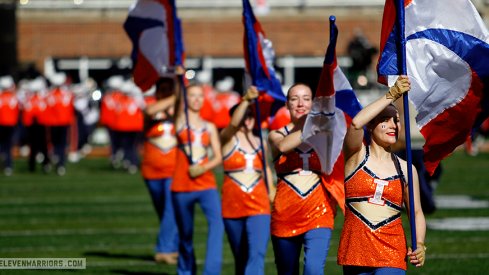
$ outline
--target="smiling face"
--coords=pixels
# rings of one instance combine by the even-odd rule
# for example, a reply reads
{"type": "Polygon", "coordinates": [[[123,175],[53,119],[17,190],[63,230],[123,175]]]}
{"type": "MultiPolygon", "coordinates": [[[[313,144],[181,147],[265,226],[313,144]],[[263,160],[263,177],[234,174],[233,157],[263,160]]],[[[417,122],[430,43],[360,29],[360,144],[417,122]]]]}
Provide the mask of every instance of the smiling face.
{"type": "Polygon", "coordinates": [[[398,110],[392,105],[389,105],[367,125],[372,134],[372,139],[378,144],[384,147],[392,145],[397,142],[399,133],[401,127],[398,110]]]}
{"type": "Polygon", "coordinates": [[[306,115],[310,112],[312,105],[312,93],[311,89],[307,86],[303,84],[297,84],[299,85],[292,86],[289,90],[287,98],[287,102],[286,105],[290,113],[292,122],[296,122],[300,118],[305,115],[306,115]]]}
{"type": "Polygon", "coordinates": [[[202,87],[198,86],[191,86],[187,88],[187,99],[189,111],[190,110],[194,112],[199,112],[202,107],[204,99],[204,93],[202,87]]]}

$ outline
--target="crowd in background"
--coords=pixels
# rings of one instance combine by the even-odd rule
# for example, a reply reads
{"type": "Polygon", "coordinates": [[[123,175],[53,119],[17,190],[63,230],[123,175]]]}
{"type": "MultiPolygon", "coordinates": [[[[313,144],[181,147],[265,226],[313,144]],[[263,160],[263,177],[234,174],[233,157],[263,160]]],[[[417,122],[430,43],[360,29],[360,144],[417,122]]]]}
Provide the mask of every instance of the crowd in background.
{"type": "MultiPolygon", "coordinates": [[[[5,175],[9,176],[13,174],[14,156],[27,157],[29,171],[34,172],[39,163],[44,174],[53,171],[62,177],[66,172],[66,161],[76,162],[93,150],[93,143],[109,148],[111,165],[116,169],[124,169],[131,173],[138,172],[140,151],[143,138],[143,111],[147,103],[154,100],[154,89],[142,92],[131,80],[119,75],[111,76],[99,87],[93,79],[74,84],[64,73],[57,73],[47,77],[40,76],[34,79],[24,79],[17,82],[10,76],[0,76],[0,167],[5,175]],[[104,129],[101,140],[93,134],[96,128],[104,129]]],[[[228,112],[231,107],[240,101],[240,95],[233,91],[234,80],[229,77],[224,78],[213,87],[204,75],[198,80],[203,83],[205,99],[201,114],[203,118],[212,122],[220,129],[226,127],[230,120],[228,112]]],[[[277,128],[288,121],[288,114],[284,108],[277,115],[278,120],[270,122],[272,127],[277,128]]]]}

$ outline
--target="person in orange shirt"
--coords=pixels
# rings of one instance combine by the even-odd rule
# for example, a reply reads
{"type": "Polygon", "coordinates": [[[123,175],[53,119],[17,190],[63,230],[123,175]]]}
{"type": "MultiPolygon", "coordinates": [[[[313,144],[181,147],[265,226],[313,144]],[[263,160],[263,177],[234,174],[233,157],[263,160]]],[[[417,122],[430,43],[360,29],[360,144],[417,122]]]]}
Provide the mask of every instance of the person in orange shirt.
{"type": "Polygon", "coordinates": [[[19,105],[15,90],[15,84],[11,76],[0,77],[0,160],[4,159],[3,171],[6,176],[10,176],[13,172],[12,149],[12,141],[15,129],[18,123],[19,113],[19,105]]]}
{"type": "Polygon", "coordinates": [[[418,267],[423,266],[425,259],[425,246],[426,222],[421,206],[418,178],[416,168],[412,166],[413,176],[414,206],[417,249],[413,252],[406,244],[406,237],[403,229],[401,215],[403,202],[409,209],[409,200],[407,180],[407,163],[396,156],[391,150],[391,146],[395,144],[398,138],[401,125],[399,119],[399,113],[392,103],[410,89],[409,79],[405,76],[400,76],[387,94],[378,99],[363,109],[354,117],[346,135],[344,143],[345,165],[345,184],[346,204],[345,221],[341,235],[338,253],[338,264],[343,265],[344,274],[405,274],[407,267],[406,260],[418,267]],[[364,133],[363,126],[366,126],[371,138],[369,145],[364,145],[363,141],[364,133]]]}
{"type": "Polygon", "coordinates": [[[123,96],[122,92],[120,89],[124,81],[122,76],[117,75],[109,77],[106,82],[106,90],[102,98],[100,110],[100,123],[106,127],[108,131],[109,135],[110,143],[110,159],[112,167],[115,169],[119,168],[122,164],[121,165],[122,158],[122,154],[120,132],[116,130],[117,114],[117,109],[120,104],[120,101],[123,96]]]}
{"type": "Polygon", "coordinates": [[[138,148],[139,146],[139,137],[143,130],[144,118],[143,111],[145,103],[140,90],[132,81],[127,81],[120,87],[124,94],[123,94],[118,102],[119,103],[116,110],[116,116],[113,130],[117,132],[120,138],[120,142],[123,152],[123,159],[122,166],[131,174],[138,172],[139,160],[138,148]]]}
{"type": "Polygon", "coordinates": [[[299,274],[299,261],[302,248],[304,245],[304,274],[323,274],[336,212],[336,204],[335,195],[328,191],[329,178],[322,172],[319,156],[312,147],[302,140],[302,130],[305,120],[312,107],[313,97],[311,89],[305,84],[297,83],[288,90],[286,106],[290,114],[291,122],[282,128],[270,132],[269,139],[275,162],[275,168],[278,179],[277,189],[273,205],[271,226],[272,242],[275,255],[275,262],[279,274],[299,274]]]}
{"type": "Polygon", "coordinates": [[[264,168],[262,161],[262,152],[259,138],[253,134],[255,120],[250,108],[251,101],[258,97],[258,90],[252,85],[244,96],[240,104],[234,106],[230,111],[231,121],[229,125],[222,130],[220,134],[222,146],[224,177],[224,181],[222,189],[222,208],[225,228],[235,261],[235,274],[264,274],[264,263],[270,232],[270,208],[269,197],[272,201],[275,191],[275,187],[272,183],[272,174],[267,165],[268,193],[266,183],[263,176],[264,168]]]}
{"type": "Polygon", "coordinates": [[[68,140],[68,130],[71,125],[75,121],[74,98],[73,92],[65,86],[66,82],[66,74],[59,73],[52,76],[50,80],[53,86],[47,95],[47,105],[46,114],[48,118],[47,125],[49,127],[50,131],[51,142],[54,148],[54,154],[56,158],[56,175],[63,176],[66,172],[65,164],[66,158],[66,152],[68,140]]]}
{"type": "Polygon", "coordinates": [[[27,131],[27,142],[29,145],[30,150],[28,162],[28,167],[29,171],[34,172],[36,167],[36,159],[39,154],[42,154],[42,163],[44,172],[48,172],[50,165],[48,154],[46,134],[46,116],[45,112],[47,107],[45,95],[46,85],[44,78],[39,77],[29,82],[25,99],[22,103],[22,122],[27,131]]]}
{"type": "Polygon", "coordinates": [[[176,133],[173,121],[173,107],[175,100],[176,83],[175,78],[165,77],[159,79],[156,84],[155,101],[147,101],[149,102],[144,111],[145,115],[145,123],[144,128],[145,140],[143,146],[143,153],[141,167],[141,172],[151,197],[160,222],[160,228],[155,248],[155,261],[171,264],[176,264],[178,255],[178,233],[171,196],[170,188],[176,163],[177,144],[176,133]]]}
{"type": "Polygon", "coordinates": [[[220,274],[221,270],[224,227],[222,219],[220,199],[217,189],[216,182],[212,169],[222,163],[221,149],[218,132],[215,125],[202,119],[199,114],[204,98],[202,86],[190,85],[187,89],[187,111],[183,110],[185,104],[176,104],[179,108],[176,120],[178,147],[175,171],[171,188],[172,196],[180,239],[177,274],[196,274],[196,261],[193,246],[194,205],[199,203],[207,220],[208,226],[207,246],[204,270],[203,274],[220,274]],[[208,149],[212,149],[213,158],[208,158],[208,149]]]}

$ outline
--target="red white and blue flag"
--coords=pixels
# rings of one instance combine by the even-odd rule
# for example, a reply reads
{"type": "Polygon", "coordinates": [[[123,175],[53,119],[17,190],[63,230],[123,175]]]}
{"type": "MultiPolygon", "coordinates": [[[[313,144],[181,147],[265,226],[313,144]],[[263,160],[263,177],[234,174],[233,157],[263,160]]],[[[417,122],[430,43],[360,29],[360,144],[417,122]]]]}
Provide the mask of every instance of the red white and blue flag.
{"type": "Polygon", "coordinates": [[[411,89],[409,99],[415,107],[418,114],[416,120],[419,128],[426,141],[424,146],[425,164],[428,171],[432,174],[440,161],[451,153],[456,147],[464,142],[474,126],[480,125],[489,114],[489,34],[484,23],[473,4],[468,0],[447,1],[443,0],[404,0],[404,20],[396,18],[396,10],[403,1],[386,0],[382,29],[379,61],[377,67],[380,83],[391,84],[400,73],[398,64],[402,55],[402,46],[399,40],[405,39],[406,61],[406,69],[411,82],[411,89]],[[404,38],[396,39],[404,26],[404,38]],[[395,2],[402,2],[398,6],[395,2]]]}
{"type": "Polygon", "coordinates": [[[133,49],[131,55],[133,62],[133,74],[134,82],[144,91],[148,90],[156,82],[159,77],[164,76],[173,75],[175,65],[183,65],[184,60],[184,50],[180,19],[177,16],[175,2],[174,0],[138,0],[130,7],[128,16],[124,24],[124,28],[133,45],[133,49]]]}
{"type": "Polygon", "coordinates": [[[312,146],[319,155],[323,172],[329,175],[340,165],[343,167],[343,161],[338,161],[342,151],[344,138],[347,130],[347,126],[351,120],[362,108],[356,97],[350,84],[337,63],[336,54],[336,46],[338,31],[335,21],[335,16],[330,16],[330,41],[326,53],[320,78],[313,102],[312,108],[306,119],[302,136],[306,143],[312,146]]]}
{"type": "Polygon", "coordinates": [[[272,105],[269,109],[272,116],[279,108],[283,106],[286,99],[279,80],[277,79],[273,65],[275,55],[271,41],[267,39],[260,23],[255,16],[252,8],[248,0],[243,0],[243,13],[244,35],[244,53],[246,69],[250,75],[252,80],[252,84],[261,92],[263,92],[259,99],[261,105],[262,102],[272,105]]]}

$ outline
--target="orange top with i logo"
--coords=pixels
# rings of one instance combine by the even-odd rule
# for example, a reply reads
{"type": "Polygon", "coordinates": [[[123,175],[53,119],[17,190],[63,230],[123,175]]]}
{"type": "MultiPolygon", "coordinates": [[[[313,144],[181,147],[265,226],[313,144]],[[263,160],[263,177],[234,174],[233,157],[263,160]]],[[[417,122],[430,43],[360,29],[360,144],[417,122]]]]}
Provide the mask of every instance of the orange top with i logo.
{"type": "Polygon", "coordinates": [[[185,126],[177,131],[178,147],[176,161],[176,167],[171,188],[172,192],[190,192],[207,190],[212,189],[216,189],[216,182],[215,177],[212,171],[207,171],[203,174],[195,178],[191,178],[188,171],[190,164],[202,164],[208,162],[208,158],[207,151],[210,145],[210,134],[207,128],[207,122],[205,122],[203,127],[199,129],[192,128],[188,131],[185,126]],[[190,160],[190,150],[191,150],[192,160],[190,160]],[[190,137],[187,135],[190,131],[190,137]]]}
{"type": "Polygon", "coordinates": [[[223,157],[224,179],[222,190],[222,213],[224,218],[237,218],[257,215],[270,214],[270,207],[266,185],[262,176],[263,166],[261,156],[261,152],[259,148],[251,152],[246,152],[241,148],[239,139],[235,136],[235,144],[232,150],[223,157]]]}
{"type": "MultiPolygon", "coordinates": [[[[277,189],[272,211],[271,230],[272,235],[279,237],[290,237],[299,235],[316,228],[333,228],[334,224],[335,206],[334,200],[330,196],[323,182],[324,181],[319,158],[315,151],[307,144],[303,143],[293,151],[283,154],[276,159],[275,164],[275,168],[278,178],[277,189]]],[[[289,134],[287,127],[281,129],[285,135],[289,134]]]]}
{"type": "MultiPolygon", "coordinates": [[[[394,175],[390,177],[381,179],[367,167],[369,154],[369,150],[367,146],[365,158],[355,171],[345,179],[346,205],[345,221],[341,235],[338,253],[338,264],[345,265],[400,268],[406,270],[407,266],[406,261],[406,241],[401,218],[403,198],[403,192],[405,183],[403,175],[394,175]]],[[[395,158],[397,167],[400,171],[399,161],[395,158]]]]}
{"type": "Polygon", "coordinates": [[[174,124],[169,121],[160,121],[148,129],[145,134],[145,140],[143,148],[143,159],[141,165],[141,172],[144,179],[159,179],[172,177],[175,169],[177,148],[177,140],[175,134],[174,124]]]}

